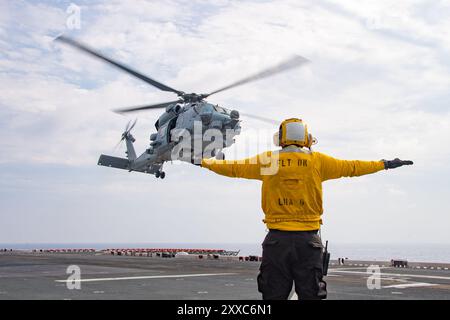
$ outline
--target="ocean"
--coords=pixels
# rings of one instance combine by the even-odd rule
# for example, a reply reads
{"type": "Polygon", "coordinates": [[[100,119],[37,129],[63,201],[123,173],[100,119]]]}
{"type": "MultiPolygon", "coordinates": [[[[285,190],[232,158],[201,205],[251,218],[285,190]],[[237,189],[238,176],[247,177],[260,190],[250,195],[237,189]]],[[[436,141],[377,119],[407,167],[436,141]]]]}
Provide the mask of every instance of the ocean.
{"type": "MultiPolygon", "coordinates": [[[[444,244],[348,244],[330,243],[329,250],[331,253],[331,259],[346,258],[353,260],[388,261],[392,259],[405,259],[411,262],[431,262],[450,263],[450,244],[444,244]]],[[[23,249],[27,250],[34,249],[80,248],[106,249],[109,248],[185,248],[208,249],[223,249],[233,251],[241,250],[239,255],[262,255],[261,244],[257,243],[44,243],[37,243],[7,244],[0,244],[0,249],[4,248],[13,249],[23,249]]]]}

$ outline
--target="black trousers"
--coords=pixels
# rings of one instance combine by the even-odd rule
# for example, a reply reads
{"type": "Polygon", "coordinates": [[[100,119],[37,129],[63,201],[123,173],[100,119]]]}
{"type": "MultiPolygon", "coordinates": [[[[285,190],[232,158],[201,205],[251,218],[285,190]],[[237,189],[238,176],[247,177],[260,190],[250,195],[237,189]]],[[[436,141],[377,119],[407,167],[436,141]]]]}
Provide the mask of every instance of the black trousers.
{"type": "Polygon", "coordinates": [[[265,238],[263,245],[263,256],[257,281],[258,283],[258,289],[262,294],[264,300],[286,300],[291,292],[293,283],[295,283],[295,290],[299,298],[310,300],[325,299],[327,295],[326,287],[326,283],[323,279],[323,246],[320,238],[316,231],[288,231],[270,230],[265,238]]]}

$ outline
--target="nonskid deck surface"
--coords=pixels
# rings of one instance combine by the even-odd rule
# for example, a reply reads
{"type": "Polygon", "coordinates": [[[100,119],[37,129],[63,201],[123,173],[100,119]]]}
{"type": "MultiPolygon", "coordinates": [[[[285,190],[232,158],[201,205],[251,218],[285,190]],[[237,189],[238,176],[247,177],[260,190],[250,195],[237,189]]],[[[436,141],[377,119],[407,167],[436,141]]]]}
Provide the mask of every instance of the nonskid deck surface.
{"type": "MultiPolygon", "coordinates": [[[[92,253],[86,254],[59,254],[7,252],[0,254],[0,300],[9,299],[184,299],[194,300],[199,299],[262,299],[257,290],[256,279],[260,262],[178,258],[158,258],[104,255],[92,253]],[[78,267],[81,273],[80,289],[67,289],[76,283],[66,271],[70,265],[75,271],[78,267]]],[[[345,266],[330,265],[329,275],[325,278],[328,284],[328,299],[450,299],[450,272],[447,266],[439,266],[431,264],[421,264],[428,269],[419,269],[417,264],[412,268],[389,268],[387,263],[378,263],[381,267],[380,288],[369,290],[367,283],[377,286],[372,272],[367,270],[371,262],[348,262],[345,266]]]]}

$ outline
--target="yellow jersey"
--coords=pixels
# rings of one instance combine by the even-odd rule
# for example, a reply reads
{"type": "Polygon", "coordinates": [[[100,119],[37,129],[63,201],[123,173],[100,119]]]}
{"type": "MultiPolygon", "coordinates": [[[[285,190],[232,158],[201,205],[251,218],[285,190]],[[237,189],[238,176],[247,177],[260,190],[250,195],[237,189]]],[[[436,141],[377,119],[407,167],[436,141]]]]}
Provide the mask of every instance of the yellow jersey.
{"type": "Polygon", "coordinates": [[[310,152],[300,148],[290,146],[279,151],[268,151],[249,159],[241,160],[225,160],[203,159],[201,165],[221,175],[232,177],[262,180],[262,209],[265,215],[264,221],[269,229],[274,229],[290,231],[306,231],[319,229],[322,222],[321,217],[323,212],[322,199],[322,182],[326,180],[370,174],[384,169],[384,161],[339,160],[318,152],[310,152]]]}

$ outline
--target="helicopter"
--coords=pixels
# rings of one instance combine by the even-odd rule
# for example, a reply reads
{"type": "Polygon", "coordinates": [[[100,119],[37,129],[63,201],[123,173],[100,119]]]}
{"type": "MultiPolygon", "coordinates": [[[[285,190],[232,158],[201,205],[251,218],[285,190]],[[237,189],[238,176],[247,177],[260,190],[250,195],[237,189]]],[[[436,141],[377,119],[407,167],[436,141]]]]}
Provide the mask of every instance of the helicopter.
{"type": "Polygon", "coordinates": [[[206,132],[214,130],[222,139],[207,151],[210,155],[219,159],[224,159],[223,149],[231,146],[235,141],[234,137],[240,134],[242,121],[239,115],[244,115],[274,124],[273,120],[259,116],[242,113],[236,110],[232,110],[207,102],[206,99],[212,95],[247,83],[268,77],[306,64],[310,61],[302,56],[296,55],[274,66],[206,94],[188,93],[172,88],[104,55],[84,44],[69,37],[62,35],[54,40],[70,46],[101,60],[161,90],[174,93],[178,96],[177,100],[153,104],[113,110],[121,114],[154,109],[165,109],[164,113],[161,114],[155,124],[157,132],[150,135],[150,145],[141,155],[137,156],[134,146],[135,139],[131,132],[137,121],[127,123],[119,143],[125,141],[126,147],[126,158],[117,157],[101,154],[98,161],[98,165],[150,174],[158,178],[164,179],[166,174],[163,170],[164,162],[180,159],[183,153],[190,154],[191,160],[198,159],[195,154],[204,154],[217,138],[204,139],[206,132]],[[182,142],[190,142],[188,149],[179,148],[182,142]],[[198,145],[197,151],[193,150],[192,145],[198,145]]]}

